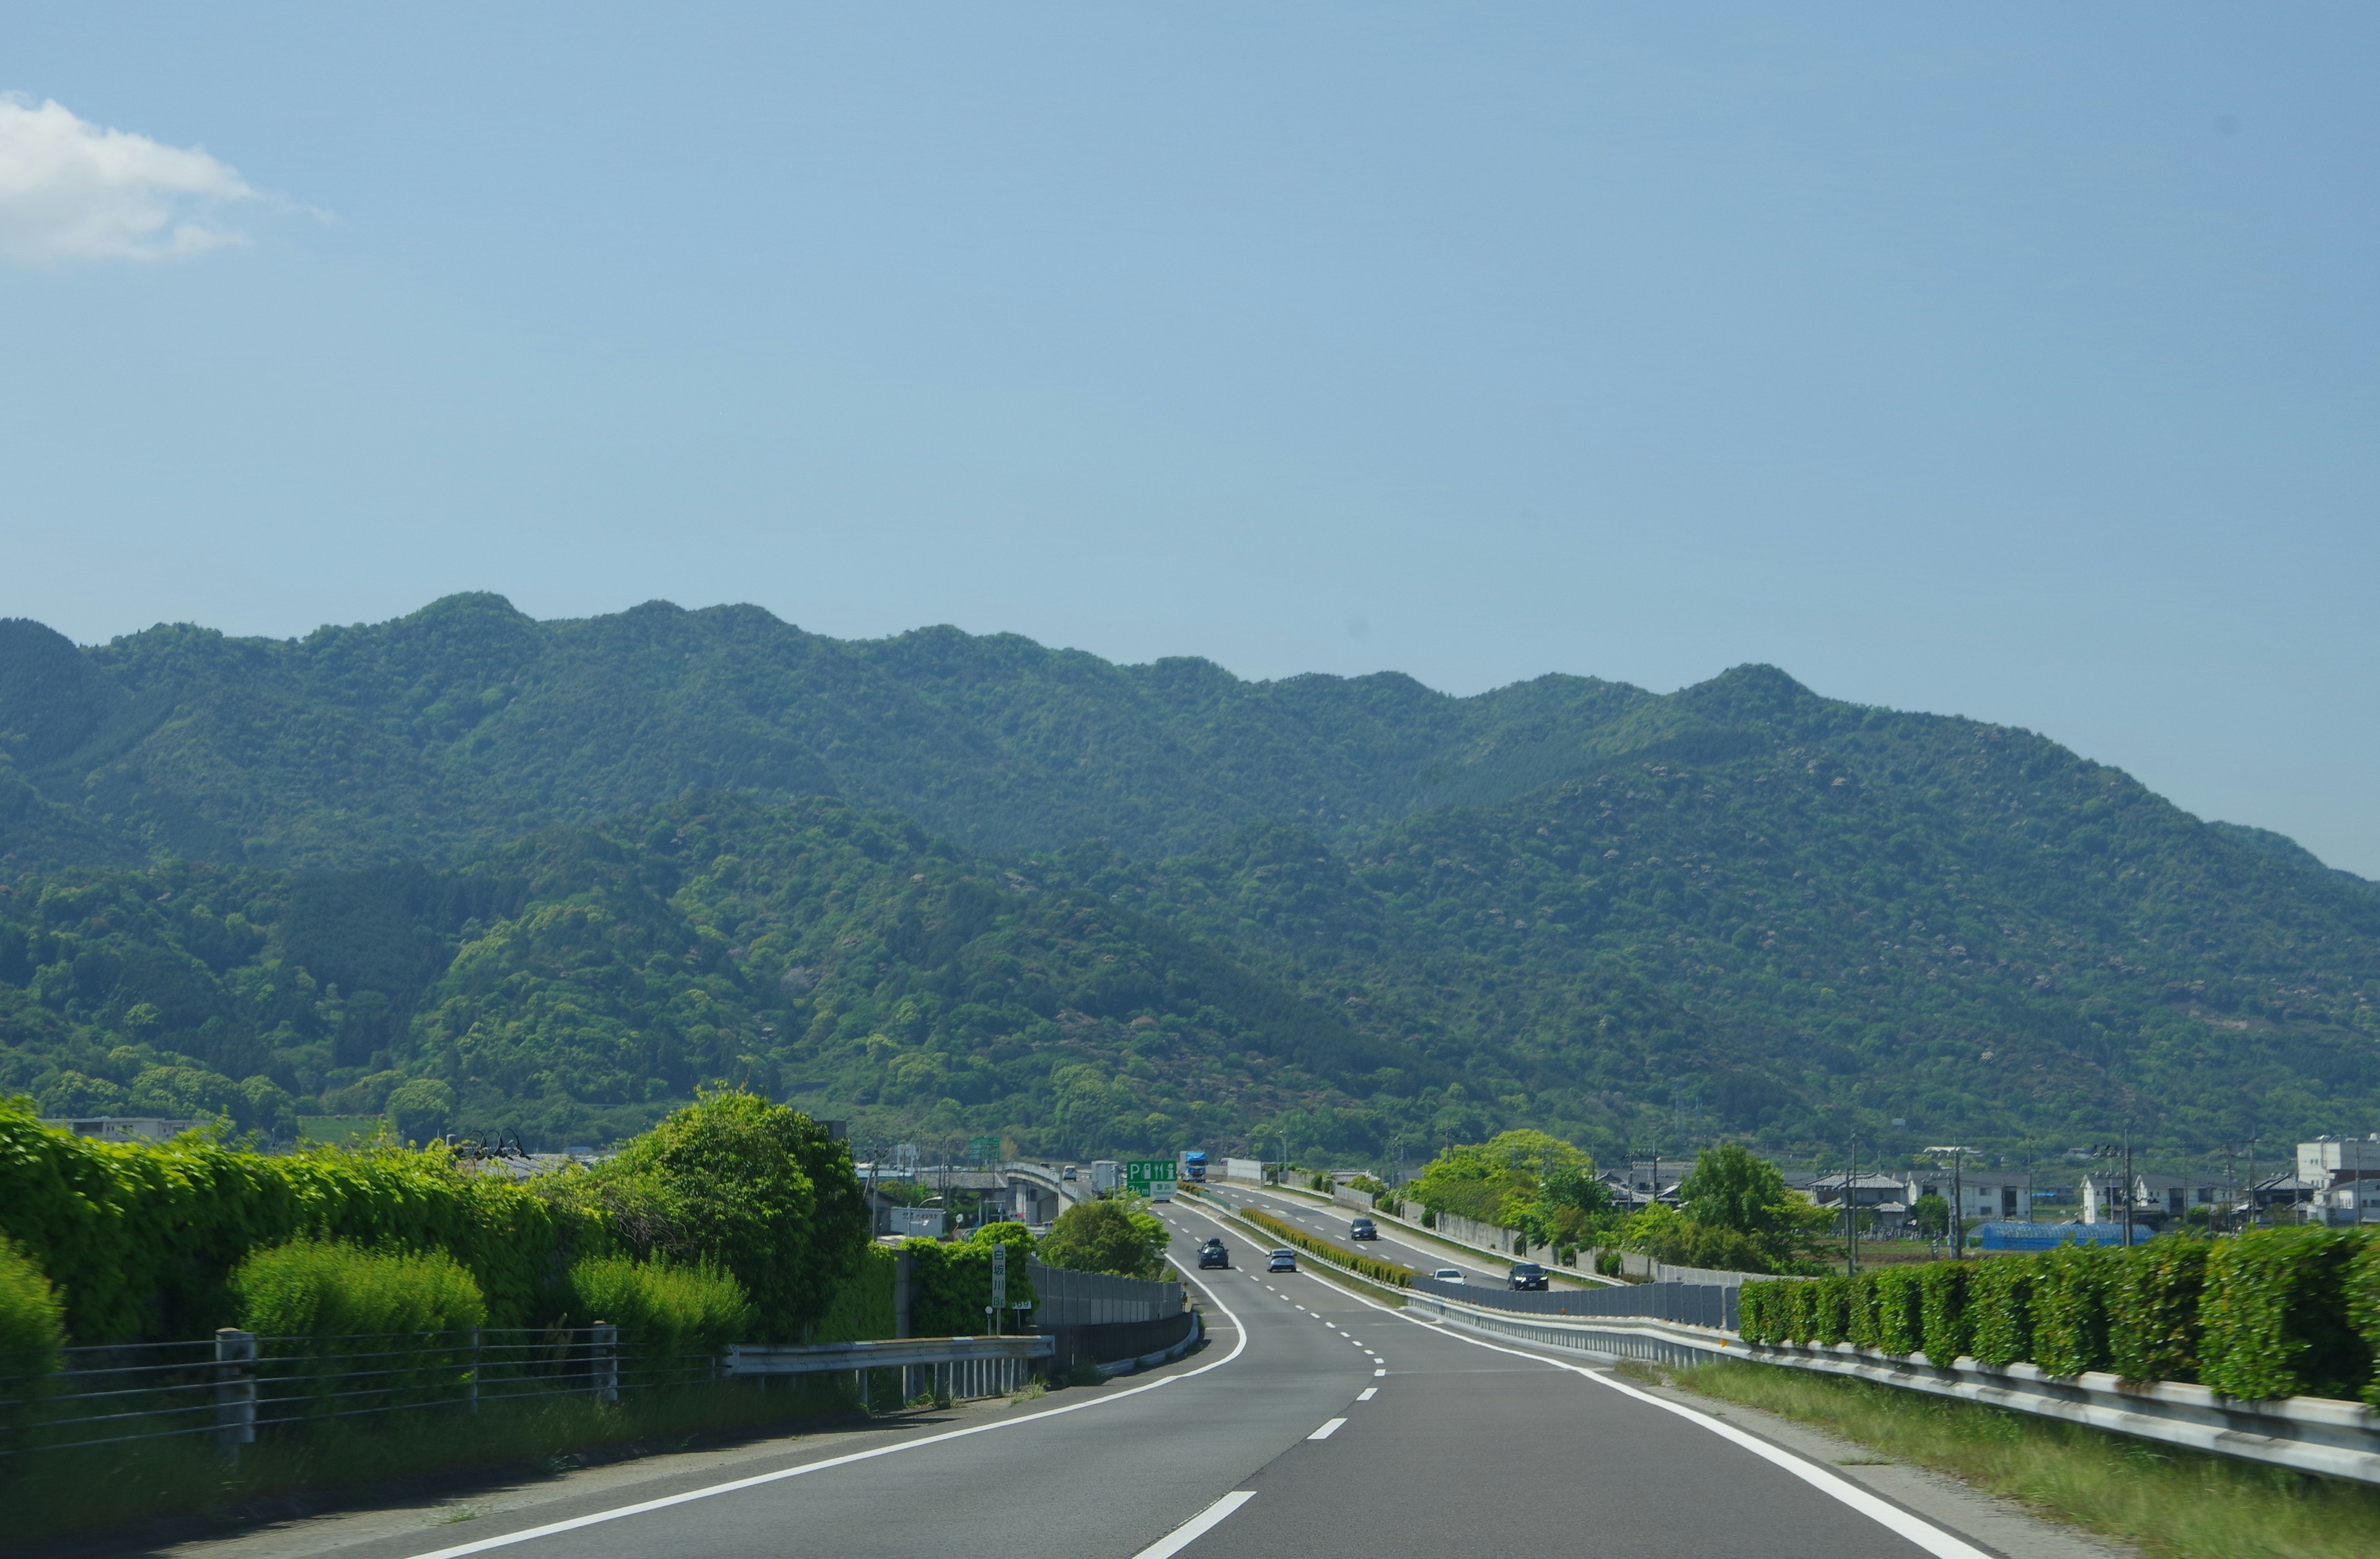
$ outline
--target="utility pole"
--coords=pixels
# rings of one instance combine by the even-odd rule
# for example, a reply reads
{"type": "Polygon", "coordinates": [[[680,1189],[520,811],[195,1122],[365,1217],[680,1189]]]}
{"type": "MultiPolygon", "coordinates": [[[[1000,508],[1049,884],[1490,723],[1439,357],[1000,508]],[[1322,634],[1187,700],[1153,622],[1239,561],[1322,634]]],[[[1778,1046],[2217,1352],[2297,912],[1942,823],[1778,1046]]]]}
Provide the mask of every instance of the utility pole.
{"type": "Polygon", "coordinates": [[[1854,1134],[1850,1142],[1849,1162],[1843,1192],[1846,1241],[1846,1276],[1856,1277],[1858,1231],[1856,1197],[1857,1163],[1857,1140],[1854,1134]]]}
{"type": "Polygon", "coordinates": [[[1964,1227],[1962,1170],[1964,1157],[1973,1153],[1973,1149],[1961,1146],[1940,1146],[1925,1149],[1929,1155],[1950,1155],[1953,1168],[1953,1194],[1950,1210],[1950,1229],[1952,1239],[1952,1260],[1962,1261],[1964,1227]]]}

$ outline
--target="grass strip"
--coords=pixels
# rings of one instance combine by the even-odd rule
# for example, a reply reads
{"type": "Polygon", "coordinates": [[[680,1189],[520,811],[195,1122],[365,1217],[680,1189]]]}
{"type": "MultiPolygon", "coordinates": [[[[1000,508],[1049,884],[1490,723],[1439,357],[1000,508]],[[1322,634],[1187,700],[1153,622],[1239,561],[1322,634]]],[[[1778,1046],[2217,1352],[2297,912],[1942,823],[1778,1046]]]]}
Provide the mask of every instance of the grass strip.
{"type": "Polygon", "coordinates": [[[1804,1422],[1896,1459],[1933,1468],[2061,1520],[2135,1545],[2162,1559],[2367,1559],[2380,1549],[2380,1489],[2162,1444],[1981,1404],[1938,1397],[1864,1381],[1750,1362],[1717,1361],[1668,1373],[1670,1380],[1688,1390],[1804,1422]]]}
{"type": "Polygon", "coordinates": [[[618,1404],[601,1404],[589,1394],[513,1404],[487,1403],[478,1414],[443,1408],[267,1429],[233,1463],[220,1456],[208,1435],[23,1455],[0,1463],[0,1506],[8,1510],[7,1542],[53,1539],[179,1516],[237,1517],[243,1508],[299,1494],[334,1491],[366,1500],[373,1485],[476,1469],[500,1476],[566,1470],[577,1453],[625,1446],[675,1450],[708,1436],[786,1429],[857,1412],[846,1377],[735,1380],[625,1394],[618,1404]]]}

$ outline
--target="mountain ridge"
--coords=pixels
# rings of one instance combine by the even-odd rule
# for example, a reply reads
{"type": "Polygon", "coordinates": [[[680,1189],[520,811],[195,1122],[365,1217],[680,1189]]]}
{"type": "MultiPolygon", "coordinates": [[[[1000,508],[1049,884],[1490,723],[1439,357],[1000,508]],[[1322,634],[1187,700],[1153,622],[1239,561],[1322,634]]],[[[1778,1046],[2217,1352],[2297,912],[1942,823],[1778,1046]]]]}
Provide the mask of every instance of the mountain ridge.
{"type": "Polygon", "coordinates": [[[1042,1152],[1244,1144],[1269,1132],[1354,1154],[1534,1124],[1614,1152],[1651,1138],[1727,1135],[1794,1152],[1908,1135],[2043,1152],[2131,1124],[2175,1151],[2289,1131],[2352,1129],[2380,1101],[2380,890],[2268,832],[2195,819],[2123,773],[2019,727],[1829,700],[1772,666],[1743,665],[1672,694],[1556,675],[1457,700],[1395,673],[1252,683],[1192,658],[1123,667],[1020,638],[935,628],[860,643],[820,639],[747,606],[535,624],[495,596],[454,596],[393,623],[268,642],[164,627],[85,652],[35,624],[0,623],[0,1079],[60,1109],[182,1099],[248,1121],[441,1098],[454,1123],[572,1140],[631,1128],[704,1081],[743,1079],[878,1133],[1001,1134],[1042,1152]]]}

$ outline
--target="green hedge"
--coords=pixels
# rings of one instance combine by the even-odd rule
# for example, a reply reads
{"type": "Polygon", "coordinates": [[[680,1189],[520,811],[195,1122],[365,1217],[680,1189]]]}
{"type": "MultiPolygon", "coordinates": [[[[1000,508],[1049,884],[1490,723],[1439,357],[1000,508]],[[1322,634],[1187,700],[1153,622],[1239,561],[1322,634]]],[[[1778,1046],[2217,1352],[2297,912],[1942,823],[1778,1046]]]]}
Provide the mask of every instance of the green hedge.
{"type": "Polygon", "coordinates": [[[345,1241],[302,1238],[250,1254],[232,1272],[226,1285],[242,1327],[278,1344],[266,1344],[267,1356],[283,1358],[276,1388],[303,1399],[308,1411],[357,1411],[452,1400],[471,1369],[469,1350],[460,1334],[485,1323],[487,1305],[474,1277],[444,1251],[370,1250],[345,1241]],[[285,1353],[292,1338],[307,1342],[285,1353]]]}
{"type": "Polygon", "coordinates": [[[63,1304],[37,1261],[5,1237],[0,1237],[0,1377],[34,1375],[54,1370],[66,1337],[63,1304]]]}
{"type": "MultiPolygon", "coordinates": [[[[947,1244],[925,1238],[910,1238],[903,1247],[911,1256],[911,1333],[918,1336],[981,1335],[987,1331],[986,1307],[991,1302],[991,1249],[996,1243],[1009,1246],[1005,1300],[1009,1307],[1035,1301],[1026,1261],[1034,1249],[1034,1240],[1022,1223],[1002,1223],[980,1227],[966,1242],[947,1244]]],[[[1014,1329],[1013,1314],[1001,1321],[1002,1332],[1014,1329]]]]}
{"type": "Polygon", "coordinates": [[[1416,1273],[1411,1268],[1352,1251],[1304,1232],[1282,1220],[1255,1208],[1241,1208],[1235,1211],[1240,1219],[1344,1269],[1391,1287],[1409,1287],[1416,1273]]]}
{"type": "Polygon", "coordinates": [[[607,1321],[619,1326],[624,1347],[659,1356],[716,1355],[732,1343],[747,1340],[755,1311],[747,1292],[735,1278],[713,1268],[675,1266],[663,1262],[638,1263],[623,1255],[584,1259],[571,1269],[570,1283],[577,1325],[607,1321]]]}
{"type": "Polygon", "coordinates": [[[573,1260],[609,1245],[601,1217],[555,1203],[503,1177],[463,1175],[441,1148],[418,1152],[387,1148],[266,1156],[189,1137],[164,1146],[103,1143],[42,1127],[21,1101],[0,1101],[0,1229],[38,1262],[63,1298],[67,1333],[79,1344],[201,1336],[234,1320],[226,1276],[249,1253],[308,1236],[370,1247],[446,1251],[469,1271],[486,1298],[491,1323],[516,1326],[542,1322],[567,1301],[564,1280],[573,1260]]]}
{"type": "MultiPolygon", "coordinates": [[[[896,1290],[899,1253],[882,1245],[872,1244],[865,1250],[859,1271],[839,1286],[824,1315],[816,1324],[808,1340],[820,1344],[893,1338],[898,1328],[896,1290]]],[[[1012,1275],[1018,1259],[1012,1251],[1012,1275]]]]}
{"type": "Polygon", "coordinates": [[[2380,1354],[2380,1234],[2306,1228],[2262,1231],[2214,1242],[2166,1236],[2130,1249],[2070,1245],[2046,1252],[1888,1268],[1855,1279],[1748,1283],[1740,1293],[1740,1329],[1748,1342],[1803,1344],[1846,1341],[1884,1353],[1924,1356],[1941,1367],[1963,1356],[1992,1368],[2030,1361],[2055,1377],[2111,1370],[2127,1382],[2197,1381],[2235,1398],[2312,1395],[2380,1402],[2374,1358],[2380,1354]]]}

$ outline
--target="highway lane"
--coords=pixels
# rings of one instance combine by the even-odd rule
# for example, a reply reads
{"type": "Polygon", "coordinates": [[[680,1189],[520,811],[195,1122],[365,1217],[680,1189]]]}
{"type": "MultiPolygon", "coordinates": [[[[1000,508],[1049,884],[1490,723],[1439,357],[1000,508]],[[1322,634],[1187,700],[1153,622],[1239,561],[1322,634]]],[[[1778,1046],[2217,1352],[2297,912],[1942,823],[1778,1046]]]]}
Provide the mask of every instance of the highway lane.
{"type": "MultiPolygon", "coordinates": [[[[1782,1559],[1908,1559],[1919,1547],[1694,1418],[1583,1372],[1405,1318],[1309,1273],[1275,1275],[1251,1270],[1245,1238],[1229,1231],[1235,1268],[1196,1274],[1194,1244],[1220,1225],[1187,1200],[1162,1207],[1176,1260],[1203,1283],[1213,1340],[1197,1355],[1148,1376],[1054,1393],[1035,1402],[885,1422],[856,1433],[786,1442],[782,1462],[722,1486],[692,1474],[624,1485],[456,1528],[339,1543],[339,1559],[462,1559],[482,1553],[532,1559],[650,1559],[655,1553],[729,1559],[846,1553],[941,1559],[993,1542],[1030,1541],[1038,1559],[1167,1559],[1170,1537],[1237,1493],[1247,1500],[1178,1550],[1190,1559],[1421,1551],[1479,1544],[1621,1546],[1648,1559],[1746,1551],[1782,1559]]],[[[1968,1559],[1973,1553],[1935,1541],[1929,1552],[1968,1559]]]]}
{"type": "Polygon", "coordinates": [[[1349,1223],[1360,1213],[1344,1207],[1327,1208],[1274,1191],[1240,1184],[1209,1182],[1205,1186],[1208,1193],[1234,1206],[1252,1205],[1293,1223],[1296,1226],[1349,1248],[1376,1251],[1383,1257],[1429,1273],[1448,1265],[1463,1271],[1468,1282],[1483,1282],[1500,1288],[1507,1284],[1510,1262],[1468,1251],[1460,1253],[1414,1237],[1385,1219],[1376,1223],[1380,1239],[1355,1245],[1348,1236],[1349,1223]]]}

